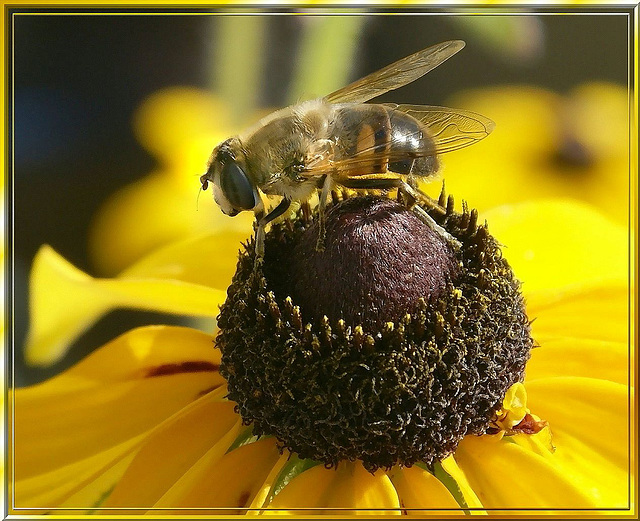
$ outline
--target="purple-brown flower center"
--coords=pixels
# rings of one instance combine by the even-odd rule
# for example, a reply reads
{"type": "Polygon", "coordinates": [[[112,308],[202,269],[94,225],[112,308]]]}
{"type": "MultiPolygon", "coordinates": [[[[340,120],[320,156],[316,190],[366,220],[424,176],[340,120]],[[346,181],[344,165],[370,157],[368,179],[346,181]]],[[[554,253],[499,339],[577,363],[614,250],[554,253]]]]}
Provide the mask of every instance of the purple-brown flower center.
{"type": "Polygon", "coordinates": [[[307,320],[318,321],[325,315],[332,321],[342,319],[349,324],[380,327],[389,321],[395,321],[406,314],[415,311],[419,298],[438,297],[459,270],[458,261],[443,236],[424,224],[414,213],[409,211],[399,202],[384,198],[359,197],[348,200],[331,208],[326,217],[326,231],[322,250],[316,248],[321,227],[316,219],[287,251],[273,248],[266,252],[264,271],[276,294],[290,296],[301,309],[307,320]]]}

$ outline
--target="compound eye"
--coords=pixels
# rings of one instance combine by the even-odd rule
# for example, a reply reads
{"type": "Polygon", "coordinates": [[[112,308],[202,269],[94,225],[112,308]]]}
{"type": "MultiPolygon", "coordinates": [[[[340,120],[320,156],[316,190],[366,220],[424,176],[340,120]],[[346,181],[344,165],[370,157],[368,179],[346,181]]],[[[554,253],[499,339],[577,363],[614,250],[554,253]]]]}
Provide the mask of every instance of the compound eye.
{"type": "Polygon", "coordinates": [[[250,210],[257,206],[254,189],[251,183],[243,170],[233,160],[225,163],[221,171],[220,184],[225,196],[234,209],[241,210],[250,210]]]}

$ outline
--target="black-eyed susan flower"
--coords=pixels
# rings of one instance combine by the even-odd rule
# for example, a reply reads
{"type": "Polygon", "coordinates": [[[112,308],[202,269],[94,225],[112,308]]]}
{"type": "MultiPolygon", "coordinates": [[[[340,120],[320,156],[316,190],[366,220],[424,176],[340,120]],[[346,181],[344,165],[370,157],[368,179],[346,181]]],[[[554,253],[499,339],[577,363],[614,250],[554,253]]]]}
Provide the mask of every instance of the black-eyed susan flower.
{"type": "MultiPolygon", "coordinates": [[[[244,247],[219,320],[220,330],[212,335],[187,328],[160,326],[138,328],[118,337],[69,370],[41,384],[16,391],[12,463],[16,470],[11,507],[15,513],[84,509],[102,513],[134,513],[156,509],[173,514],[336,513],[343,508],[386,514],[480,511],[631,511],[630,446],[627,255],[625,230],[586,205],[563,199],[506,206],[483,214],[450,212],[439,222],[464,245],[457,253],[413,220],[413,214],[390,200],[359,198],[336,204],[327,215],[327,253],[367,259],[367,266],[325,264],[315,248],[314,223],[303,217],[277,225],[268,236],[264,267],[255,267],[251,245],[244,247]],[[432,271],[416,302],[403,264],[432,271]],[[484,225],[484,217],[504,247],[504,255],[484,225]],[[509,265],[522,280],[522,295],[509,265]]],[[[37,257],[32,273],[33,336],[44,340],[53,332],[67,343],[79,331],[83,305],[96,316],[113,306],[147,307],[199,315],[222,303],[237,258],[238,242],[221,232],[173,245],[150,256],[114,280],[98,280],[78,271],[46,247],[37,257]]]]}

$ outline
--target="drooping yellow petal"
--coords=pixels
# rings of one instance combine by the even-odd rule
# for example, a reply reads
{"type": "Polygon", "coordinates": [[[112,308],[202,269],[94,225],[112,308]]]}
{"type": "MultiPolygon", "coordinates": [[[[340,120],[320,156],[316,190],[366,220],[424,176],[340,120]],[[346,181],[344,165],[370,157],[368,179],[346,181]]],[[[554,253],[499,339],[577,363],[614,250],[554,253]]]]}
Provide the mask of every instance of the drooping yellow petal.
{"type": "Polygon", "coordinates": [[[531,357],[526,366],[526,381],[530,382],[537,379],[561,376],[573,376],[593,378],[607,380],[626,385],[629,380],[630,369],[628,344],[620,342],[582,338],[561,337],[545,339],[541,346],[534,349],[531,357]]]}
{"type": "Polygon", "coordinates": [[[84,508],[88,505],[91,507],[89,512],[94,513],[92,511],[100,506],[109,495],[121,478],[135,456],[135,450],[130,450],[127,454],[110,465],[108,465],[99,472],[94,473],[94,479],[89,482],[64,500],[61,504],[62,509],[70,508],[74,510],[54,510],[56,514],[72,516],[79,513],[78,508],[84,508]]]}
{"type": "Polygon", "coordinates": [[[317,465],[303,472],[294,478],[272,499],[264,513],[268,515],[296,515],[301,516],[313,514],[319,515],[327,514],[326,510],[304,510],[305,508],[326,507],[322,502],[330,486],[332,480],[336,479],[335,471],[326,469],[321,465],[317,465]]]}
{"type": "Polygon", "coordinates": [[[167,490],[201,457],[214,445],[224,437],[236,435],[241,419],[234,411],[234,402],[223,401],[205,403],[172,422],[166,424],[145,440],[143,445],[113,491],[105,502],[102,508],[122,507],[151,508],[167,490]]]}
{"type": "Polygon", "coordinates": [[[85,330],[102,315],[115,308],[125,307],[196,316],[213,317],[217,315],[218,307],[227,296],[224,290],[171,279],[124,277],[116,279],[94,279],[69,263],[48,246],[43,246],[34,259],[30,284],[30,328],[25,349],[25,357],[30,364],[44,365],[54,362],[64,354],[75,337],[85,330]]]}
{"type": "Polygon", "coordinates": [[[247,511],[247,514],[252,515],[260,515],[260,509],[267,503],[269,496],[276,481],[291,455],[288,451],[284,451],[276,463],[272,468],[261,487],[254,497],[249,507],[251,510],[247,511]]]}
{"type": "Polygon", "coordinates": [[[455,454],[474,489],[488,508],[527,508],[532,507],[546,509],[564,508],[577,510],[591,508],[615,513],[615,508],[629,508],[629,492],[632,488],[627,471],[629,462],[629,422],[627,414],[628,398],[626,386],[608,381],[574,377],[561,377],[535,380],[527,383],[529,408],[542,419],[548,421],[549,426],[536,435],[518,435],[497,441],[489,436],[465,438],[455,454]]]}
{"type": "Polygon", "coordinates": [[[510,440],[522,447],[546,458],[569,479],[583,490],[591,494],[596,500],[601,509],[609,508],[611,514],[621,513],[620,509],[628,509],[631,504],[630,494],[633,490],[633,485],[629,478],[628,472],[611,461],[597,450],[584,443],[580,440],[557,429],[553,430],[548,426],[536,435],[520,434],[510,437],[510,440]]]}
{"type": "Polygon", "coordinates": [[[326,469],[320,465],[312,468],[297,476],[280,491],[269,505],[267,513],[278,514],[290,513],[297,515],[321,514],[334,515],[401,515],[401,509],[398,496],[388,476],[382,470],[372,474],[363,468],[360,462],[341,462],[337,469],[326,469]]]}
{"type": "MultiPolygon", "coordinates": [[[[147,434],[141,434],[108,449],[62,467],[23,479],[19,479],[14,483],[15,508],[45,511],[54,508],[59,508],[71,497],[78,493],[80,501],[87,501],[65,506],[81,507],[89,510],[95,503],[95,495],[91,493],[87,495],[80,492],[86,489],[85,485],[102,478],[106,470],[116,462],[121,461],[129,462],[133,457],[134,451],[140,444],[147,434]]],[[[99,491],[103,493],[109,490],[113,485],[112,481],[105,487],[100,486],[99,491]]],[[[122,468],[116,477],[120,477],[126,469],[122,468]]],[[[94,492],[96,487],[89,487],[94,492]]]]}
{"type": "Polygon", "coordinates": [[[190,469],[173,488],[156,503],[155,508],[165,508],[169,507],[177,509],[167,512],[173,514],[209,514],[228,515],[246,513],[245,508],[249,507],[267,477],[280,457],[274,438],[269,438],[242,446],[227,453],[214,456],[207,454],[190,469]],[[194,511],[181,511],[180,508],[194,508],[199,509],[194,511]]]}
{"type": "Polygon", "coordinates": [[[223,385],[224,381],[218,372],[220,353],[214,349],[211,336],[185,328],[157,326],[132,330],[99,349],[78,365],[41,384],[15,391],[15,444],[16,479],[22,479],[56,469],[99,453],[143,433],[203,394],[223,385]]]}
{"type": "Polygon", "coordinates": [[[358,514],[365,514],[399,515],[401,511],[398,496],[387,474],[380,470],[373,474],[365,470],[360,462],[345,462],[336,471],[337,477],[330,485],[326,498],[327,506],[341,509],[345,508],[356,509],[358,514]],[[394,509],[392,510],[373,510],[367,511],[366,508],[383,509],[394,509]]]}
{"type": "Polygon", "coordinates": [[[387,472],[393,484],[398,495],[400,505],[408,515],[421,515],[437,513],[438,509],[449,511],[460,511],[461,507],[445,486],[432,474],[416,466],[408,468],[401,468],[397,467],[387,472]]]}
{"type": "Polygon", "coordinates": [[[501,206],[483,213],[480,218],[488,220],[489,230],[504,247],[503,252],[517,277],[524,282],[523,290],[528,293],[537,290],[604,281],[626,281],[628,270],[628,231],[623,227],[609,220],[590,206],[568,199],[548,199],[501,206]]]}
{"type": "Polygon", "coordinates": [[[589,284],[547,289],[526,294],[528,319],[533,320],[532,335],[542,346],[550,338],[570,337],[627,343],[629,339],[629,312],[628,303],[629,289],[626,282],[589,284]]]}
{"type": "Polygon", "coordinates": [[[541,509],[552,510],[562,508],[576,509],[595,508],[599,506],[590,492],[583,489],[546,458],[510,442],[505,438],[499,441],[492,437],[466,436],[460,444],[456,452],[456,460],[466,475],[472,488],[487,509],[541,509]]]}

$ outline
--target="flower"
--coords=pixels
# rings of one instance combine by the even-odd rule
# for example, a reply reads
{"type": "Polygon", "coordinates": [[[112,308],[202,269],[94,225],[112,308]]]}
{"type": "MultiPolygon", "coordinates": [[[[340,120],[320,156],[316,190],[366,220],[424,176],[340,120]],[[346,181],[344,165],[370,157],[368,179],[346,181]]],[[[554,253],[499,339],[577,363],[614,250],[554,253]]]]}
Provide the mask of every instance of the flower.
{"type": "Polygon", "coordinates": [[[447,188],[452,193],[469,194],[469,204],[481,211],[503,204],[550,197],[567,197],[584,201],[600,209],[625,227],[630,220],[628,203],[630,195],[629,96],[626,87],[604,82],[593,82],[580,85],[566,96],[533,86],[503,86],[473,90],[455,96],[449,104],[489,114],[497,125],[491,137],[468,149],[441,156],[447,188]]]}
{"type": "MultiPolygon", "coordinates": [[[[341,508],[355,508],[360,513],[402,513],[424,508],[423,514],[453,510],[597,512],[631,510],[629,464],[631,457],[629,404],[628,301],[626,231],[589,206],[574,201],[550,199],[505,206],[480,214],[503,245],[508,262],[521,279],[534,339],[540,346],[533,349],[523,385],[517,383],[509,389],[487,435],[467,435],[452,454],[428,469],[419,464],[367,472],[360,461],[342,461],[333,469],[286,452],[280,454],[274,437],[255,438],[227,398],[228,387],[219,370],[223,356],[212,344],[216,336],[183,327],[154,326],[135,329],[111,341],[72,368],[39,385],[18,390],[10,397],[15,407],[13,513],[63,512],[75,508],[127,514],[161,507],[162,513],[231,515],[255,508],[272,512],[334,512],[341,508]]],[[[69,265],[48,247],[37,256],[32,273],[33,335],[46,339],[43,327],[68,343],[77,332],[81,306],[89,306],[94,318],[109,307],[127,305],[203,314],[224,300],[221,293],[230,280],[238,243],[221,232],[172,245],[152,254],[115,279],[95,280],[69,265]]]]}

